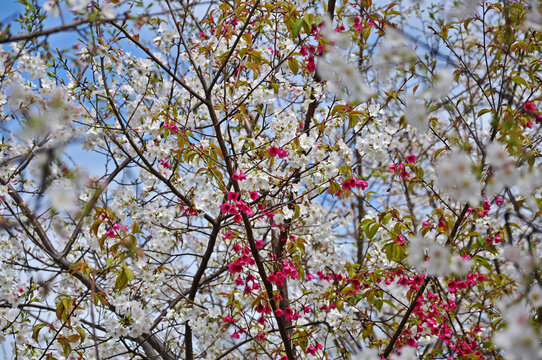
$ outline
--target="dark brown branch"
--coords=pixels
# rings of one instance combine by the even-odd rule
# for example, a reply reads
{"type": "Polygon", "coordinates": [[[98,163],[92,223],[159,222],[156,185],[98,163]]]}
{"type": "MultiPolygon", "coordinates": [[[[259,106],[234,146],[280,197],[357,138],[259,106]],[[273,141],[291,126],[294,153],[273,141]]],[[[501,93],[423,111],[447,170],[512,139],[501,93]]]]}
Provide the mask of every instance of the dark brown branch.
{"type": "Polygon", "coordinates": [[[79,26],[84,24],[95,23],[105,23],[114,21],[117,19],[105,19],[97,20],[83,19],[72,23],[43,30],[30,33],[16,35],[3,38],[0,38],[0,44],[5,43],[27,40],[33,39],[37,37],[49,35],[69,30],[75,30],[79,26]]]}
{"type": "MultiPolygon", "coordinates": [[[[213,226],[213,229],[208,242],[207,247],[200,265],[197,270],[192,283],[188,297],[190,301],[194,301],[198,290],[199,289],[200,281],[204,273],[207,268],[209,260],[211,256],[214,251],[215,246],[217,237],[220,230],[220,224],[222,219],[222,215],[220,215],[213,226]]],[[[186,360],[190,360],[193,359],[192,330],[188,321],[185,326],[185,348],[186,360]]]]}
{"type": "MultiPolygon", "coordinates": [[[[274,315],[278,326],[280,335],[283,343],[288,360],[294,360],[295,357],[291,342],[282,316],[278,316],[275,312],[277,305],[274,300],[273,291],[273,287],[271,283],[267,278],[266,271],[257,249],[251,223],[250,220],[246,214],[242,213],[243,224],[245,226],[247,238],[252,255],[256,263],[260,277],[263,283],[274,315]]],[[[234,172],[234,171],[225,141],[220,128],[219,120],[211,101],[211,100],[206,102],[220,148],[224,156],[227,171],[231,178],[234,172]]],[[[236,192],[241,194],[241,190],[237,181],[232,179],[233,186],[236,192]]]]}

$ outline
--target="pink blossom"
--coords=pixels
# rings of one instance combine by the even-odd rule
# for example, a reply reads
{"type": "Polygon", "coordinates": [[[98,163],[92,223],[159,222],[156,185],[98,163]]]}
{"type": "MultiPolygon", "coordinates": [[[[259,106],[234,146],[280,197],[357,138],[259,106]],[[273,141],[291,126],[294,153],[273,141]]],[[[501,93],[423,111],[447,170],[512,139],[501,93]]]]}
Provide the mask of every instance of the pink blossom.
{"type": "Polygon", "coordinates": [[[533,113],[536,109],[536,105],[530,102],[526,102],[523,106],[524,110],[529,113],[533,113]]]}
{"type": "Polygon", "coordinates": [[[407,163],[415,163],[417,160],[417,156],[415,155],[410,155],[406,156],[406,159],[407,163]]]}
{"type": "Polygon", "coordinates": [[[361,179],[351,178],[349,179],[344,181],[341,185],[341,189],[344,190],[348,190],[355,187],[361,187],[363,191],[364,190],[368,187],[368,183],[361,179]]]}
{"type": "Polygon", "coordinates": [[[491,201],[490,203],[489,199],[485,199],[484,204],[483,202],[483,207],[485,211],[486,216],[487,214],[487,213],[491,208],[491,201]]]}
{"type": "Polygon", "coordinates": [[[309,56],[307,60],[307,70],[310,72],[314,72],[316,71],[316,67],[315,63],[314,58],[313,56],[309,56]]]}
{"type": "Polygon", "coordinates": [[[317,47],[317,51],[318,55],[319,55],[323,54],[324,50],[323,44],[319,43],[317,47]]]}
{"type": "Polygon", "coordinates": [[[316,342],[316,346],[313,346],[311,345],[306,348],[306,353],[313,355],[316,355],[316,352],[319,350],[323,349],[323,346],[321,344],[317,343],[316,342]]]}
{"type": "Polygon", "coordinates": [[[229,272],[233,274],[242,272],[243,268],[243,265],[238,261],[236,261],[232,263],[228,264],[229,272]]]}
{"type": "Polygon", "coordinates": [[[236,214],[237,212],[237,211],[234,206],[231,205],[227,203],[223,203],[225,204],[220,205],[221,212],[227,214],[225,213],[236,214]]]}
{"type": "Polygon", "coordinates": [[[278,286],[283,286],[284,284],[284,280],[288,277],[281,271],[277,271],[276,273],[272,273],[267,276],[268,280],[278,286]]]}
{"type": "Polygon", "coordinates": [[[164,168],[171,169],[172,167],[170,163],[169,162],[168,158],[164,158],[166,159],[160,159],[159,162],[164,168]]]}
{"type": "Polygon", "coordinates": [[[354,20],[354,29],[359,33],[361,33],[363,30],[363,26],[361,24],[360,19],[357,15],[354,20]]]}
{"type": "Polygon", "coordinates": [[[169,127],[170,131],[174,133],[176,133],[180,130],[179,129],[176,124],[171,123],[169,127]]]}
{"type": "Polygon", "coordinates": [[[250,196],[251,200],[255,201],[256,200],[260,197],[257,191],[250,191],[250,196]]]}
{"type": "Polygon", "coordinates": [[[255,337],[256,340],[260,342],[261,342],[265,341],[266,337],[265,336],[262,332],[259,332],[255,337]]]}
{"type": "Polygon", "coordinates": [[[288,307],[288,308],[285,309],[285,320],[288,321],[294,321],[302,317],[295,311],[288,307]]]}
{"type": "Polygon", "coordinates": [[[254,214],[254,212],[252,210],[247,204],[242,201],[237,201],[235,205],[236,205],[237,209],[248,216],[253,216],[254,214]]]}
{"type": "Polygon", "coordinates": [[[228,323],[234,323],[238,320],[236,320],[232,317],[230,315],[226,315],[223,319],[223,322],[228,323]]]}
{"type": "Polygon", "coordinates": [[[236,173],[234,172],[232,176],[232,180],[237,181],[241,181],[246,180],[246,175],[243,173],[236,173]]]}
{"type": "Polygon", "coordinates": [[[277,154],[279,158],[284,158],[288,156],[288,152],[285,150],[281,148],[279,148],[277,154]]]}
{"type": "Polygon", "coordinates": [[[109,229],[109,230],[105,232],[105,236],[109,238],[115,238],[116,235],[113,229],[109,229]]]}
{"type": "Polygon", "coordinates": [[[368,183],[365,181],[361,179],[357,179],[356,181],[356,185],[354,186],[362,188],[362,190],[364,190],[368,187],[368,183]]]}
{"type": "Polygon", "coordinates": [[[172,123],[168,124],[169,123],[164,123],[162,127],[166,129],[169,129],[171,132],[176,133],[180,130],[179,129],[176,124],[172,123]]]}
{"type": "Polygon", "coordinates": [[[274,146],[272,146],[268,148],[268,151],[269,155],[273,157],[278,156],[279,158],[283,158],[287,156],[289,154],[284,149],[274,146]]]}
{"type": "Polygon", "coordinates": [[[268,152],[270,156],[274,157],[278,155],[278,148],[274,146],[272,146],[268,148],[268,152]]]}
{"type": "Polygon", "coordinates": [[[227,200],[230,201],[236,201],[238,200],[239,194],[235,192],[228,191],[227,194],[227,200]]]}

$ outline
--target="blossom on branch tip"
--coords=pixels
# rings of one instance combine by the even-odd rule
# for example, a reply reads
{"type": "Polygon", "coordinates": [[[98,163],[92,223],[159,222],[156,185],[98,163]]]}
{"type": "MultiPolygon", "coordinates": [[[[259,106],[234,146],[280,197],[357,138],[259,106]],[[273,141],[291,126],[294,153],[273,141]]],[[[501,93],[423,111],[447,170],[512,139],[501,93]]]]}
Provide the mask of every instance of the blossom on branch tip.
{"type": "Polygon", "coordinates": [[[223,317],[223,322],[226,323],[234,323],[238,320],[235,320],[232,316],[228,315],[227,315],[223,317]]]}
{"type": "Polygon", "coordinates": [[[410,155],[406,156],[406,161],[411,164],[416,163],[417,159],[417,156],[415,155],[410,155]]]}
{"type": "Polygon", "coordinates": [[[232,176],[232,180],[237,181],[241,181],[246,180],[246,175],[243,173],[242,172],[238,173],[234,172],[232,176]]]}
{"type": "Polygon", "coordinates": [[[227,203],[223,203],[225,204],[220,205],[221,212],[225,214],[227,213],[235,215],[236,213],[237,215],[237,211],[235,207],[235,206],[232,205],[227,203]]]}
{"type": "Polygon", "coordinates": [[[227,200],[230,201],[237,201],[239,197],[239,194],[235,192],[229,191],[227,193],[227,200]]]}
{"type": "Polygon", "coordinates": [[[248,216],[253,216],[254,214],[254,213],[250,207],[245,203],[242,201],[237,201],[235,204],[235,205],[239,211],[247,215],[248,216]]]}
{"type": "Polygon", "coordinates": [[[536,105],[530,102],[526,102],[523,106],[524,110],[528,113],[533,114],[536,109],[536,105]]]}
{"type": "Polygon", "coordinates": [[[256,200],[260,197],[260,196],[257,191],[250,191],[250,196],[251,200],[255,201],[256,200]]]}
{"type": "Polygon", "coordinates": [[[270,156],[274,157],[278,156],[279,158],[283,158],[287,156],[288,156],[288,152],[281,148],[274,146],[272,146],[268,148],[268,152],[270,156]]]}

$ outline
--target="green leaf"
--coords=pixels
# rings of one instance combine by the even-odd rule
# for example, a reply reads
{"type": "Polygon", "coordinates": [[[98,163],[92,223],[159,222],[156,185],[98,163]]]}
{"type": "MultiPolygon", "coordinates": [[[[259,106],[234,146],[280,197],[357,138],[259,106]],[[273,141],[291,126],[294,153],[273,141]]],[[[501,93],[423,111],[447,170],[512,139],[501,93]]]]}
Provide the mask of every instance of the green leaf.
{"type": "Polygon", "coordinates": [[[77,325],[76,329],[79,334],[80,338],[80,343],[82,343],[86,338],[86,333],[84,329],[82,327],[78,326],[77,325]]]}
{"type": "Polygon", "coordinates": [[[32,337],[37,343],[38,341],[38,339],[39,333],[42,328],[46,326],[46,324],[41,323],[43,324],[38,324],[33,327],[32,333],[32,337]]]}
{"type": "Polygon", "coordinates": [[[330,184],[329,192],[333,195],[334,195],[341,191],[341,187],[340,186],[337,182],[333,181],[330,184]]]}
{"type": "Polygon", "coordinates": [[[67,337],[67,341],[71,343],[76,342],[80,340],[80,336],[77,332],[77,334],[72,334],[67,337]]]}
{"type": "Polygon", "coordinates": [[[299,64],[297,60],[295,58],[291,57],[288,61],[289,66],[292,71],[295,75],[297,75],[299,70],[299,64]]]}
{"type": "Polygon", "coordinates": [[[300,215],[300,211],[301,209],[299,205],[297,204],[295,204],[294,207],[295,211],[295,215],[294,215],[293,219],[297,219],[300,215]]]}
{"type": "Polygon", "coordinates": [[[478,112],[477,117],[479,117],[487,113],[489,113],[493,110],[489,109],[485,108],[487,109],[483,109],[478,112]]]}
{"type": "Polygon", "coordinates": [[[300,33],[300,31],[303,25],[305,19],[301,18],[294,23],[293,28],[293,33],[294,37],[298,37],[300,33]]]}
{"type": "Polygon", "coordinates": [[[132,270],[123,266],[120,271],[117,277],[115,284],[115,290],[119,291],[123,289],[127,286],[129,282],[133,280],[134,276],[132,270]]]}
{"type": "Polygon", "coordinates": [[[518,85],[522,85],[526,87],[528,87],[528,85],[526,81],[522,77],[518,75],[511,78],[511,80],[517,84],[518,85]]]}
{"type": "Polygon", "coordinates": [[[377,223],[375,223],[366,229],[366,234],[369,239],[373,239],[375,235],[378,230],[379,226],[377,223]]]}
{"type": "Polygon", "coordinates": [[[384,225],[386,224],[391,220],[392,216],[391,214],[387,213],[383,215],[380,221],[381,224],[384,225]]]}
{"type": "Polygon", "coordinates": [[[67,340],[68,339],[60,338],[58,340],[63,349],[63,353],[67,358],[71,352],[71,346],[67,340]]]}

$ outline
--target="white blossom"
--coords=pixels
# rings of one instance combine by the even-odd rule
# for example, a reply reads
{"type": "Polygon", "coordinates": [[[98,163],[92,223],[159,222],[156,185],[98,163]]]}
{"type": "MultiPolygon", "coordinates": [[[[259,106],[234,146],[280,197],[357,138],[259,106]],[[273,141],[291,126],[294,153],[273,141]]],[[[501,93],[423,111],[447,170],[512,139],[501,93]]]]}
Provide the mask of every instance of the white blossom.
{"type": "Polygon", "coordinates": [[[474,174],[471,169],[472,164],[470,159],[467,154],[459,150],[454,150],[449,154],[439,159],[435,169],[436,181],[436,185],[442,190],[450,195],[453,200],[460,202],[467,202],[471,204],[477,204],[479,201],[481,189],[479,181],[474,174]]]}

